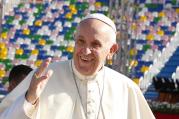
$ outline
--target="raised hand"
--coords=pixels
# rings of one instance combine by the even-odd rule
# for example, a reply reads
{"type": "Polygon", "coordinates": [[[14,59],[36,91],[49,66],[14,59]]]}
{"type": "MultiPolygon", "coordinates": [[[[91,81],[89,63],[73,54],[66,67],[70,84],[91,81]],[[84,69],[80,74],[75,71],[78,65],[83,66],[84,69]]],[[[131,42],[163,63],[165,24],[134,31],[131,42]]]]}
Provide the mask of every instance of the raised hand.
{"type": "Polygon", "coordinates": [[[30,85],[25,97],[26,97],[26,100],[32,104],[33,104],[37,101],[46,85],[46,84],[53,73],[53,71],[51,70],[46,71],[47,68],[51,61],[51,58],[49,58],[45,60],[37,70],[34,74],[31,81],[30,85]]]}

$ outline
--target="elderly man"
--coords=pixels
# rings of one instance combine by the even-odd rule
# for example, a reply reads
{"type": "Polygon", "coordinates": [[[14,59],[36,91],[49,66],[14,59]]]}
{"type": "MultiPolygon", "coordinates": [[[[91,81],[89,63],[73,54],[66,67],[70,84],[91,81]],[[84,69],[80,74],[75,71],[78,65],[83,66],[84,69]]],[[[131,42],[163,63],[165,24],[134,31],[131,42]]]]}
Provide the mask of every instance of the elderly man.
{"type": "Polygon", "coordinates": [[[74,34],[75,46],[74,56],[72,60],[55,63],[50,64],[51,59],[47,59],[37,70],[33,72],[10,94],[4,101],[8,108],[1,114],[1,119],[24,119],[28,118],[35,119],[154,119],[154,117],[138,86],[133,83],[130,79],[119,73],[111,69],[104,66],[106,59],[110,60],[114,54],[118,50],[118,46],[116,42],[116,28],[114,23],[107,17],[102,14],[97,13],[86,16],[79,24],[77,28],[77,32],[74,34]],[[16,95],[17,98],[11,99],[12,95],[16,95]]]}

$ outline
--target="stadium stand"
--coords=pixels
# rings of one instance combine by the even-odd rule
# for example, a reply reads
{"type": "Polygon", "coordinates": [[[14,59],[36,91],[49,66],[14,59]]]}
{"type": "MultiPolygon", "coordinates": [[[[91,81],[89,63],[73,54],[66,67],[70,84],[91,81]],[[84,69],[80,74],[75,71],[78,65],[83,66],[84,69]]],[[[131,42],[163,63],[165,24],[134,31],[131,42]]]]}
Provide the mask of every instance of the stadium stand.
{"type": "Polygon", "coordinates": [[[171,106],[171,103],[178,103],[178,76],[177,69],[179,65],[178,62],[178,45],[179,47],[178,38],[178,28],[179,28],[177,24],[179,20],[178,14],[179,6],[178,2],[173,0],[162,0],[158,1],[146,0],[138,0],[138,9],[137,13],[134,17],[135,21],[131,26],[132,32],[131,37],[135,43],[135,47],[131,51],[134,58],[132,59],[130,64],[132,69],[131,77],[138,82],[140,86],[144,93],[144,96],[150,101],[151,105],[154,110],[163,110],[170,112],[177,113],[177,105],[172,109],[168,109],[164,106],[171,106]],[[158,100],[160,102],[154,102],[158,100]],[[157,104],[157,109],[156,107],[157,104]]]}

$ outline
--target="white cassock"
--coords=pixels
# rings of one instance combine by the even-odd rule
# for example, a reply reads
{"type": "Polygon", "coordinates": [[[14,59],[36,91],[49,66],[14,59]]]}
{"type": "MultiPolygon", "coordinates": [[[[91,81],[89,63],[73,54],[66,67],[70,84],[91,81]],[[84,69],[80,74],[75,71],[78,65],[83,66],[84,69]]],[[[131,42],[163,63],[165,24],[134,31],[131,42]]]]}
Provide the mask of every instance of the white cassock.
{"type": "Polygon", "coordinates": [[[96,76],[87,77],[80,75],[74,67],[74,66],[71,60],[62,62],[53,63],[48,67],[54,71],[52,76],[49,80],[42,94],[36,107],[32,105],[25,100],[25,94],[28,88],[34,71],[30,73],[22,83],[16,88],[4,99],[0,105],[1,109],[6,108],[5,112],[1,112],[0,119],[30,119],[28,118],[37,119],[153,119],[155,118],[152,113],[145,99],[138,86],[125,76],[111,69],[104,66],[97,74],[96,76]]]}

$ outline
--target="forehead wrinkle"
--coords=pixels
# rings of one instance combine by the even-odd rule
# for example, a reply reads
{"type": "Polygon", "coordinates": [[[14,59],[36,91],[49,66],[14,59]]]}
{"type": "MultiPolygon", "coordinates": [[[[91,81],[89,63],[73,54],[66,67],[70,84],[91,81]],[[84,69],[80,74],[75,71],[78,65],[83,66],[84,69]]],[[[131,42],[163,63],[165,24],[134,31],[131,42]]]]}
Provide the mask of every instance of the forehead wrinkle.
{"type": "Polygon", "coordinates": [[[77,31],[78,35],[80,33],[81,35],[81,32],[90,32],[94,33],[95,38],[96,37],[95,35],[96,33],[97,37],[99,37],[98,35],[102,36],[103,37],[104,37],[109,40],[110,38],[111,40],[111,35],[115,35],[113,29],[109,26],[102,22],[102,21],[94,19],[87,19],[85,20],[79,24],[79,26],[77,27],[77,31]],[[87,31],[84,31],[85,30],[87,31]]]}
{"type": "Polygon", "coordinates": [[[91,32],[95,33],[102,36],[102,37],[106,39],[107,43],[108,42],[116,43],[116,34],[112,28],[110,26],[103,22],[99,20],[95,19],[87,19],[79,23],[79,25],[77,27],[77,34],[79,34],[79,32],[82,36],[81,32],[84,32],[84,30],[86,30],[85,32],[91,32]]]}
{"type": "Polygon", "coordinates": [[[79,24],[79,26],[85,26],[85,27],[89,25],[92,29],[96,31],[101,31],[99,32],[103,31],[107,31],[110,30],[111,33],[111,31],[114,32],[113,28],[104,22],[100,20],[96,19],[88,19],[81,21],[79,24]]]}

